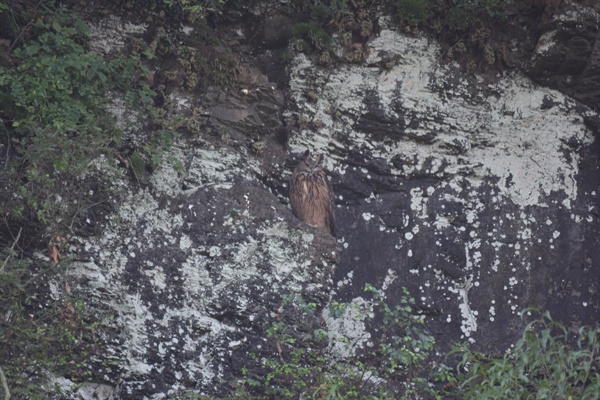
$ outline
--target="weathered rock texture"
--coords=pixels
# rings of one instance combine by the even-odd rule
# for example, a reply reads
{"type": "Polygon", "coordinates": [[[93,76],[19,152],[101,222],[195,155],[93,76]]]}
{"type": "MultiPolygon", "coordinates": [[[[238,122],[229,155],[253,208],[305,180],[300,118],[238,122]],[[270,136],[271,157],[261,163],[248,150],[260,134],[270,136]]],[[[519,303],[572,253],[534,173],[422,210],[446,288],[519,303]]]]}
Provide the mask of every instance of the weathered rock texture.
{"type": "Polygon", "coordinates": [[[230,181],[220,181],[217,173],[210,174],[211,182],[185,192],[176,189],[183,181],[175,175],[156,175],[155,179],[171,183],[173,191],[163,192],[157,186],[131,194],[116,215],[112,216],[104,235],[81,242],[83,251],[91,256],[88,262],[75,264],[70,276],[76,284],[77,294],[89,300],[89,304],[112,318],[104,321],[111,329],[106,332],[107,351],[99,361],[95,371],[101,379],[116,384],[114,396],[128,399],[180,395],[187,389],[197,389],[214,394],[222,384],[240,370],[232,355],[239,346],[247,346],[248,336],[255,337],[261,327],[280,306],[283,297],[298,293],[323,305],[331,288],[335,246],[333,240],[315,230],[305,229],[293,220],[292,214],[262,187],[243,175],[249,171],[238,164],[242,159],[215,149],[190,149],[188,156],[192,165],[197,161],[197,170],[228,169],[239,174],[230,181]]]}
{"type": "MultiPolygon", "coordinates": [[[[205,133],[200,138],[181,140],[169,154],[182,162],[184,171],[178,172],[167,164],[151,176],[133,184],[122,201],[114,204],[115,213],[106,218],[102,235],[79,239],[75,250],[84,261],[74,263],[68,275],[73,294],[84,299],[101,321],[96,344],[103,350],[92,362],[93,383],[87,383],[72,396],[91,398],[140,399],[179,398],[189,392],[223,396],[240,375],[241,369],[247,362],[248,350],[264,346],[263,325],[272,319],[286,297],[298,295],[323,307],[330,297],[334,267],[339,257],[336,239],[297,220],[286,206],[263,183],[277,160],[285,158],[285,149],[272,149],[279,140],[283,109],[282,92],[254,67],[245,63],[240,79],[248,90],[232,93],[221,93],[210,87],[202,97],[183,91],[170,93],[170,101],[205,133]],[[202,116],[193,115],[200,103],[204,109],[202,116]],[[251,154],[261,152],[261,161],[251,154]]],[[[137,38],[144,30],[144,26],[124,25],[117,17],[97,22],[103,29],[93,29],[94,46],[106,53],[116,51],[128,41],[122,35],[137,38]]],[[[130,118],[134,113],[119,108],[118,118],[130,118]]],[[[114,176],[115,187],[125,187],[127,180],[114,176]]],[[[67,392],[71,382],[57,379],[67,392]]]]}
{"type": "Polygon", "coordinates": [[[463,73],[454,64],[440,65],[438,47],[425,39],[404,37],[385,28],[369,45],[371,55],[366,66],[351,66],[332,71],[317,68],[305,57],[297,57],[290,72],[291,94],[298,116],[293,119],[313,121],[293,134],[289,145],[294,153],[306,147],[329,154],[328,166],[334,173],[334,189],[337,195],[340,237],[344,248],[335,281],[350,277],[336,295],[347,302],[360,295],[366,281],[379,287],[393,276],[395,281],[387,287],[389,300],[400,295],[402,286],[408,287],[420,304],[440,342],[467,340],[488,351],[505,349],[521,332],[520,311],[531,306],[546,309],[572,326],[593,322],[598,317],[598,224],[593,210],[598,208],[597,157],[594,142],[595,133],[586,127],[584,119],[596,115],[590,110],[558,92],[535,85],[519,73],[503,76],[493,84],[463,73]],[[379,69],[382,54],[400,59],[389,69],[379,69]],[[311,91],[314,102],[305,101],[311,91]]]}
{"type": "Polygon", "coordinates": [[[548,12],[552,13],[544,27],[544,31],[539,41],[530,63],[528,73],[535,81],[559,90],[586,104],[596,107],[600,107],[600,5],[596,2],[585,2],[563,1],[557,2],[557,6],[548,12]]]}
{"type": "Polygon", "coordinates": [[[228,93],[209,90],[206,96],[174,91],[171,100],[190,111],[199,103],[203,108],[202,127],[227,127],[227,138],[181,140],[171,154],[184,162],[185,175],[165,166],[142,187],[133,186],[126,198],[106,220],[103,235],[80,239],[80,252],[88,257],[70,270],[71,290],[105,318],[98,340],[104,350],[95,361],[92,384],[86,384],[78,394],[117,399],[174,398],[188,391],[213,395],[227,392],[227,381],[238,376],[247,354],[261,346],[261,325],[272,318],[286,295],[299,294],[323,307],[331,297],[360,303],[366,281],[383,290],[390,303],[401,296],[401,287],[410,288],[443,350],[454,340],[468,341],[478,349],[502,353],[522,331],[521,311],[530,306],[546,309],[570,327],[597,322],[600,313],[599,276],[599,170],[596,114],[567,95],[536,85],[520,73],[506,74],[491,82],[464,73],[455,64],[440,65],[438,45],[428,39],[403,36],[388,28],[382,18],[380,34],[368,43],[369,57],[365,64],[322,69],[300,54],[289,64],[289,90],[268,82],[282,79],[281,70],[255,69],[272,56],[272,48],[280,45],[270,30],[265,36],[268,46],[250,57],[249,33],[239,27],[240,53],[249,70],[245,92],[228,93]],[[294,218],[287,206],[286,185],[295,157],[307,149],[324,155],[336,196],[339,243],[294,218]],[[289,149],[283,148],[282,132],[287,133],[289,149]]]}

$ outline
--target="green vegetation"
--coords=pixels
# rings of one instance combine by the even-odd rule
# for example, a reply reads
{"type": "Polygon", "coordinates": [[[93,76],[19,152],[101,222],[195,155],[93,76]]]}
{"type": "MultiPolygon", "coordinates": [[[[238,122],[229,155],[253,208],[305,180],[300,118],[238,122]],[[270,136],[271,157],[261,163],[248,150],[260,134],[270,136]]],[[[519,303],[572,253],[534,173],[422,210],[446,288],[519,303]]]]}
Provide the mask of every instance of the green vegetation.
{"type": "MultiPolygon", "coordinates": [[[[112,108],[134,109],[153,122],[156,117],[153,101],[154,94],[146,80],[148,70],[144,63],[152,54],[145,52],[134,52],[130,55],[105,59],[88,49],[89,29],[77,15],[53,1],[16,1],[0,4],[0,37],[6,45],[0,46],[0,166],[0,238],[4,247],[0,249],[0,367],[1,393],[9,390],[14,398],[44,399],[52,390],[47,379],[53,372],[81,383],[91,377],[89,361],[92,354],[103,351],[95,339],[95,328],[101,316],[91,317],[83,304],[71,294],[67,280],[62,278],[69,266],[67,243],[69,235],[87,233],[85,218],[92,208],[107,203],[107,197],[118,196],[112,188],[111,176],[119,177],[128,170],[117,165],[122,149],[123,127],[108,110],[112,108]],[[32,252],[48,246],[47,259],[32,252]]],[[[150,136],[143,146],[143,157],[150,160],[163,150],[165,139],[150,136]]]]}
{"type": "Polygon", "coordinates": [[[340,61],[357,63],[363,61],[366,54],[362,45],[373,32],[376,8],[373,2],[362,0],[334,0],[324,1],[318,0],[310,2],[295,0],[288,5],[288,13],[296,18],[301,18],[292,28],[292,33],[295,40],[293,46],[296,51],[318,54],[320,63],[327,65],[340,61]],[[344,49],[342,59],[334,54],[334,45],[339,45],[344,49]],[[334,40],[334,33],[337,39],[334,40]]]}
{"type": "Polygon", "coordinates": [[[445,58],[450,59],[466,56],[468,69],[474,69],[474,65],[478,63],[484,66],[494,65],[502,57],[502,53],[497,49],[498,45],[494,41],[494,33],[506,19],[513,6],[514,0],[397,0],[388,2],[388,8],[404,28],[409,31],[415,28],[419,28],[435,33],[445,45],[445,58]]]}
{"type": "MultiPolygon", "coordinates": [[[[154,94],[142,78],[147,72],[138,55],[106,61],[96,54],[86,49],[88,30],[84,23],[72,13],[60,8],[45,8],[37,11],[36,17],[32,22],[26,38],[21,37],[10,56],[11,64],[0,66],[0,116],[3,121],[2,140],[10,155],[2,172],[5,193],[15,193],[19,196],[1,196],[0,211],[4,218],[24,218],[27,212],[35,214],[35,221],[49,226],[60,220],[70,221],[94,201],[86,202],[80,197],[76,207],[64,206],[76,199],[64,198],[78,195],[87,186],[83,178],[93,166],[92,161],[102,154],[107,158],[115,158],[122,135],[113,116],[106,112],[116,96],[122,98],[127,107],[149,107],[154,94]]],[[[99,190],[103,184],[96,180],[94,189],[99,190]]]]}
{"type": "Polygon", "coordinates": [[[399,27],[408,32],[419,30],[434,33],[445,45],[447,59],[453,59],[464,55],[472,63],[483,61],[483,65],[492,65],[501,57],[492,41],[497,24],[504,22],[514,4],[514,0],[387,0],[380,2],[374,2],[363,0],[318,0],[307,2],[297,0],[289,3],[289,14],[301,20],[291,29],[295,39],[293,48],[298,51],[316,54],[322,64],[338,62],[362,62],[366,55],[365,42],[375,31],[377,13],[383,10],[394,18],[399,27]],[[339,49],[334,53],[334,47],[339,49]]]}
{"type": "MultiPolygon", "coordinates": [[[[525,399],[596,399],[600,397],[600,330],[584,326],[572,334],[560,323],[553,320],[547,312],[528,324],[514,348],[501,358],[492,358],[469,350],[465,344],[457,344],[445,359],[452,361],[452,366],[432,362],[436,344],[422,324],[422,319],[415,315],[414,301],[405,289],[400,306],[390,309],[380,294],[370,285],[365,290],[373,296],[370,302],[358,305],[331,304],[326,313],[332,326],[337,319],[351,317],[354,325],[358,322],[370,327],[379,326],[374,336],[357,337],[339,330],[333,335],[315,315],[315,305],[293,297],[285,301],[272,323],[266,325],[265,332],[269,345],[262,353],[253,355],[255,362],[243,367],[243,386],[237,391],[245,397],[272,398],[376,399],[525,399]],[[359,342],[370,343],[364,350],[360,350],[359,342]]],[[[530,315],[534,310],[524,310],[523,315],[530,315]]]]}
{"type": "Polygon", "coordinates": [[[436,342],[424,329],[421,318],[415,315],[414,301],[405,289],[400,306],[390,308],[378,292],[370,285],[364,290],[373,298],[369,303],[354,305],[332,304],[327,312],[332,323],[339,318],[349,318],[370,325],[376,321],[382,325],[375,336],[370,338],[357,338],[350,335],[332,335],[315,316],[315,304],[308,304],[297,298],[289,298],[283,305],[278,320],[266,326],[266,334],[276,349],[267,349],[266,353],[254,355],[257,365],[247,366],[244,370],[245,389],[254,394],[268,398],[296,398],[300,397],[336,399],[407,399],[425,395],[432,398],[441,398],[442,391],[429,386],[427,378],[436,379],[431,372],[441,370],[429,360],[436,342]],[[295,314],[295,319],[303,321],[293,325],[288,325],[287,316],[295,314]],[[358,345],[361,339],[368,339],[370,345],[362,351],[358,345]]]}
{"type": "Polygon", "coordinates": [[[206,18],[212,15],[219,15],[222,13],[226,0],[161,0],[167,6],[169,10],[177,12],[178,11],[183,12],[191,22],[202,22],[206,20],[206,18]]]}
{"type": "MultiPolygon", "coordinates": [[[[545,312],[541,317],[528,324],[523,335],[516,344],[515,348],[500,359],[491,359],[481,354],[472,352],[460,345],[455,351],[462,355],[459,368],[466,371],[462,378],[461,389],[467,399],[501,399],[505,398],[526,399],[555,399],[560,400],[575,399],[588,400],[600,398],[600,330],[584,326],[574,333],[568,331],[564,325],[552,319],[549,313],[545,312]]],[[[523,313],[528,314],[529,309],[523,313]]]]}
{"type": "MultiPolygon", "coordinates": [[[[99,318],[87,318],[85,307],[70,294],[67,281],[57,284],[70,266],[68,243],[71,236],[93,234],[97,228],[95,216],[103,214],[120,195],[120,185],[113,184],[129,174],[132,184],[143,185],[150,173],[165,161],[182,171],[181,161],[165,155],[182,127],[197,135],[202,130],[197,111],[189,118],[181,116],[169,97],[169,87],[177,86],[192,90],[234,86],[237,75],[237,60],[228,49],[208,56],[192,46],[174,46],[171,34],[159,26],[149,42],[133,39],[125,43],[121,53],[102,56],[90,49],[90,30],[73,9],[81,5],[75,2],[52,0],[17,0],[0,4],[0,238],[3,246],[0,250],[0,382],[0,394],[5,384],[16,398],[45,398],[40,392],[40,386],[48,383],[47,377],[56,372],[78,383],[89,378],[89,357],[103,349],[92,338],[99,318]],[[155,77],[157,57],[174,60],[158,81],[155,77]],[[47,247],[49,259],[31,254],[47,247]],[[51,245],[56,238],[61,238],[61,245],[51,245]]],[[[150,9],[162,18],[180,22],[217,19],[225,6],[225,0],[169,0],[153,1],[141,0],[118,5],[119,9],[150,9]]],[[[206,42],[216,42],[206,26],[206,42]]],[[[110,1],[99,6],[113,7],[110,1]]]]}
{"type": "Polygon", "coordinates": [[[71,295],[68,286],[62,288],[63,295],[56,297],[50,296],[46,290],[49,280],[59,285],[69,285],[61,278],[65,271],[65,264],[52,265],[40,260],[26,259],[19,261],[17,252],[8,249],[0,253],[0,309],[2,313],[0,320],[0,367],[6,377],[6,388],[0,392],[6,399],[6,389],[10,391],[12,398],[44,399],[55,390],[48,380],[48,373],[66,377],[81,382],[90,379],[92,370],[89,364],[89,356],[100,350],[95,340],[95,328],[101,320],[99,315],[89,316],[82,302],[71,295]],[[38,307],[40,303],[45,304],[43,308],[38,307]]]}
{"type": "Polygon", "coordinates": [[[489,23],[491,18],[503,18],[509,8],[514,2],[514,0],[390,0],[385,3],[393,11],[395,16],[402,22],[414,25],[425,23],[430,24],[435,21],[446,26],[449,31],[455,31],[460,32],[470,28],[475,28],[481,24],[489,23]]]}

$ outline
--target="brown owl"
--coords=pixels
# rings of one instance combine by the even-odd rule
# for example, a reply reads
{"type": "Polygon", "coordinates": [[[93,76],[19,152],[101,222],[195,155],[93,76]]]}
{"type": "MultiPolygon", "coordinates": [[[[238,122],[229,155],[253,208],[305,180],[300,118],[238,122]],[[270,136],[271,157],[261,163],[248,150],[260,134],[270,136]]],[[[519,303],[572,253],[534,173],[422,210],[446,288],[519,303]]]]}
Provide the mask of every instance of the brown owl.
{"type": "Polygon", "coordinates": [[[295,169],[290,180],[289,189],[289,194],[292,211],[296,217],[317,228],[336,237],[336,227],[334,211],[333,194],[327,177],[324,168],[320,165],[324,156],[320,155],[314,161],[310,156],[309,149],[303,155],[299,163],[295,169]]]}

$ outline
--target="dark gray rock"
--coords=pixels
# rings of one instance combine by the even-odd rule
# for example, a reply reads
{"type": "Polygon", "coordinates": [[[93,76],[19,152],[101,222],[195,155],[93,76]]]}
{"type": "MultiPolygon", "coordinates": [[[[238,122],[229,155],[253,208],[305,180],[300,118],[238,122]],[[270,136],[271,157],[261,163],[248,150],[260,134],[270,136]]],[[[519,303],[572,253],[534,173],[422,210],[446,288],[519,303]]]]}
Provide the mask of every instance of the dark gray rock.
{"type": "Polygon", "coordinates": [[[598,79],[600,68],[600,8],[597,4],[587,5],[572,1],[562,1],[560,6],[547,24],[531,59],[528,72],[532,79],[542,84],[559,90],[575,98],[584,103],[597,108],[600,106],[600,80],[598,79]]]}
{"type": "Polygon", "coordinates": [[[286,46],[288,42],[292,37],[292,33],[291,29],[294,22],[288,16],[277,13],[269,13],[264,20],[264,32],[263,41],[265,48],[272,49],[282,48],[286,46]]]}
{"type": "Polygon", "coordinates": [[[469,341],[475,348],[491,352],[503,352],[522,332],[521,311],[527,307],[546,309],[574,329],[584,323],[596,323],[599,314],[598,271],[600,261],[597,244],[598,224],[592,210],[598,209],[598,153],[594,132],[587,128],[597,115],[575,101],[555,91],[536,86],[518,74],[502,76],[496,84],[473,80],[451,66],[438,65],[438,48],[424,39],[407,38],[386,30],[369,44],[372,56],[368,63],[375,66],[381,50],[405,56],[389,70],[357,66],[341,68],[334,72],[322,70],[303,57],[297,59],[291,71],[291,96],[299,116],[294,120],[319,120],[319,128],[299,127],[290,137],[290,147],[297,152],[306,147],[329,154],[328,164],[338,198],[339,236],[344,248],[334,279],[345,284],[336,290],[335,299],[354,303],[363,296],[365,282],[384,289],[389,301],[399,298],[402,286],[409,288],[442,348],[447,348],[455,341],[469,341]],[[318,92],[316,105],[305,103],[303,93],[318,92]],[[332,108],[341,118],[333,117],[332,108]]]}
{"type": "MultiPolygon", "coordinates": [[[[233,379],[241,372],[231,361],[237,351],[261,335],[261,326],[272,318],[286,296],[296,294],[323,306],[328,301],[332,283],[333,268],[337,259],[335,240],[301,223],[261,185],[244,178],[242,166],[236,173],[240,177],[229,181],[220,181],[219,172],[212,172],[212,181],[177,194],[152,190],[133,193],[107,226],[104,235],[81,242],[82,251],[93,255],[88,263],[76,263],[69,275],[74,293],[87,299],[89,306],[113,316],[98,332],[106,332],[99,341],[109,349],[94,371],[107,382],[119,382],[113,394],[117,398],[140,399],[176,394],[187,389],[215,395],[223,392],[222,383],[233,379]],[[105,366],[108,355],[112,366],[105,366]]],[[[226,167],[233,169],[237,160],[231,156],[206,159],[211,150],[204,149],[195,155],[202,158],[197,165],[192,161],[189,168],[205,168],[209,164],[232,162],[226,167]]],[[[154,179],[181,183],[184,178],[166,173],[154,179]]]]}

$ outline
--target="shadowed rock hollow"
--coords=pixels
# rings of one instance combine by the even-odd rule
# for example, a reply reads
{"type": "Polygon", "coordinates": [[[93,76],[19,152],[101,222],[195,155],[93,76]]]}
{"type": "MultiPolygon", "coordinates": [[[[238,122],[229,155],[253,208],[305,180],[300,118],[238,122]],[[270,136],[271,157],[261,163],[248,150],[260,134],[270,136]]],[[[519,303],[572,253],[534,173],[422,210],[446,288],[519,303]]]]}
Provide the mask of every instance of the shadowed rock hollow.
{"type": "MultiPolygon", "coordinates": [[[[108,350],[97,356],[93,382],[79,388],[80,396],[124,399],[167,398],[189,391],[211,395],[227,393],[227,382],[237,377],[248,353],[265,344],[261,324],[271,320],[287,295],[299,294],[323,308],[331,299],[359,302],[366,282],[383,289],[389,302],[400,298],[403,286],[409,288],[442,350],[455,341],[468,341],[474,348],[500,354],[522,333],[521,309],[531,306],[547,309],[570,328],[597,322],[600,314],[598,229],[599,183],[597,113],[572,98],[536,84],[519,71],[497,76],[494,82],[463,72],[457,64],[440,64],[440,50],[436,42],[420,37],[408,37],[392,30],[382,18],[380,34],[368,41],[369,56],[365,63],[331,69],[319,67],[304,55],[295,56],[285,71],[277,65],[263,68],[274,52],[246,39],[250,35],[240,23],[238,56],[245,72],[242,92],[224,92],[209,88],[205,95],[182,89],[170,92],[171,100],[190,115],[198,104],[205,110],[199,122],[207,132],[227,128],[227,140],[217,141],[198,136],[179,140],[170,154],[183,162],[185,174],[165,166],[141,188],[133,188],[105,221],[102,235],[79,239],[79,251],[88,258],[69,271],[72,290],[105,318],[98,338],[108,350]],[[298,156],[306,150],[323,154],[337,200],[338,241],[295,219],[287,204],[287,182],[298,156]]],[[[123,31],[118,23],[94,30],[96,44],[114,36],[111,29],[123,31]]],[[[124,31],[134,37],[143,36],[145,26],[124,31]]],[[[191,40],[193,29],[181,32],[191,40]]],[[[121,39],[107,46],[123,46],[121,39]]]]}

